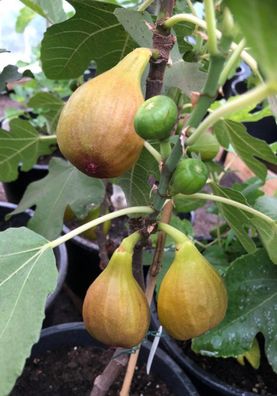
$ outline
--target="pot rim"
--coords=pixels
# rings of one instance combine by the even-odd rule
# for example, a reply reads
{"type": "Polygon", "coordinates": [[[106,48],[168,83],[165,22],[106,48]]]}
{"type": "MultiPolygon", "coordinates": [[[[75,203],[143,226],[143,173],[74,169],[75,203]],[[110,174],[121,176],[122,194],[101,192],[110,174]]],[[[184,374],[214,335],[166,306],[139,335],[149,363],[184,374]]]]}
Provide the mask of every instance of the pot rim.
{"type": "MultiPolygon", "coordinates": [[[[257,396],[257,394],[252,392],[242,390],[242,389],[233,386],[221,380],[213,374],[205,370],[189,357],[185,355],[185,354],[172,337],[169,336],[163,328],[161,340],[162,345],[172,358],[176,359],[177,363],[191,374],[197,379],[210,388],[211,388],[223,395],[230,396],[257,396]]],[[[157,314],[156,308],[154,302],[151,307],[151,324],[155,331],[160,325],[157,314]]]]}
{"type": "MultiPolygon", "coordinates": [[[[42,330],[39,342],[33,346],[31,356],[35,357],[47,350],[55,349],[59,346],[86,346],[91,345],[101,349],[109,348],[90,336],[85,327],[83,322],[70,322],[68,323],[60,324],[49,327],[42,330]]],[[[155,355],[153,364],[150,371],[163,379],[167,371],[167,382],[165,382],[172,391],[175,387],[177,391],[176,396],[199,396],[198,392],[187,375],[173,359],[164,351],[160,348],[158,348],[155,355]]],[[[148,341],[142,342],[142,349],[141,351],[142,359],[146,360],[148,356],[152,344],[148,341]]]]}
{"type": "MultiPolygon", "coordinates": [[[[94,250],[98,252],[99,252],[99,248],[98,244],[87,239],[79,235],[77,235],[69,240],[68,242],[70,242],[77,245],[77,246],[81,247],[86,250],[94,250]]],[[[63,226],[62,230],[63,234],[66,234],[72,230],[67,225],[63,224],[63,226]]]]}

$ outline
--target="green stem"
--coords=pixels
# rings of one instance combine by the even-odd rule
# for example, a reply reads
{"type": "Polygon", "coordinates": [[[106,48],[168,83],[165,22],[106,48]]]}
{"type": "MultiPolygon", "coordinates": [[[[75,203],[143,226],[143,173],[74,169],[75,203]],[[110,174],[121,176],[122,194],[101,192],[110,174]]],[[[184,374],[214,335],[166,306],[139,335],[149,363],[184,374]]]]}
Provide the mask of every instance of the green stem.
{"type": "Polygon", "coordinates": [[[162,157],[160,153],[147,141],[144,141],[144,146],[147,151],[153,156],[158,163],[160,163],[162,161],[162,157]]]}
{"type": "Polygon", "coordinates": [[[262,219],[271,224],[275,221],[268,216],[264,214],[253,208],[236,201],[223,197],[215,195],[202,193],[196,193],[192,195],[182,195],[183,198],[191,199],[195,200],[199,199],[202,200],[206,200],[213,201],[229,205],[245,211],[249,213],[262,219]]]}
{"type": "Polygon", "coordinates": [[[170,155],[172,150],[171,149],[171,145],[169,141],[169,139],[165,139],[161,141],[160,142],[160,148],[162,160],[166,160],[170,155]]]}
{"type": "Polygon", "coordinates": [[[137,10],[140,12],[144,12],[154,1],[155,0],[145,0],[138,8],[137,10]]]}
{"type": "Polygon", "coordinates": [[[216,29],[216,22],[214,5],[213,0],[204,0],[205,12],[205,17],[207,26],[208,40],[208,52],[212,55],[216,55],[218,52],[217,42],[216,29]]]}
{"type": "MultiPolygon", "coordinates": [[[[164,22],[163,26],[168,29],[173,27],[175,24],[183,22],[189,22],[198,26],[205,30],[207,30],[207,25],[205,21],[191,14],[181,13],[182,14],[177,14],[169,18],[164,22]]],[[[252,70],[254,74],[255,74],[261,78],[258,68],[256,60],[247,52],[245,50],[241,52],[241,57],[249,66],[252,70]]],[[[216,30],[216,35],[218,40],[222,37],[222,33],[218,30],[216,30]]],[[[237,48],[237,44],[233,42],[231,45],[232,52],[233,51],[237,48]]]]}
{"type": "Polygon", "coordinates": [[[192,243],[187,236],[177,229],[169,225],[170,224],[163,223],[159,222],[161,223],[158,223],[158,229],[164,232],[172,238],[176,244],[180,244],[185,242],[189,242],[192,243]]]}
{"type": "Polygon", "coordinates": [[[204,120],[195,131],[187,140],[187,145],[192,145],[199,137],[202,134],[206,131],[222,118],[226,117],[231,114],[239,110],[248,106],[254,106],[263,100],[268,96],[275,93],[276,87],[272,86],[268,83],[266,84],[261,84],[255,88],[239,96],[238,98],[231,101],[216,110],[212,113],[206,118],[204,120]]]}
{"type": "Polygon", "coordinates": [[[51,135],[43,136],[45,135],[40,135],[39,138],[40,141],[48,142],[50,144],[55,144],[57,143],[57,139],[56,135],[51,135]]]}
{"type": "Polygon", "coordinates": [[[141,234],[137,231],[131,234],[127,237],[123,239],[120,245],[119,250],[122,248],[125,251],[131,254],[133,254],[134,250],[134,248],[137,243],[141,238],[141,234]]]}
{"type": "Polygon", "coordinates": [[[229,77],[232,70],[237,63],[245,46],[245,39],[242,39],[235,50],[233,52],[228,60],[225,65],[224,68],[221,73],[219,80],[219,86],[223,86],[229,77]]]}
{"type": "Polygon", "coordinates": [[[222,71],[224,65],[225,59],[222,55],[214,55],[216,56],[211,56],[208,74],[206,82],[196,107],[193,110],[190,117],[188,122],[188,126],[195,128],[197,127],[204,117],[208,109],[211,104],[215,99],[217,95],[218,85],[218,79],[222,71]]]}
{"type": "Polygon", "coordinates": [[[107,221],[111,220],[118,217],[131,214],[149,214],[153,213],[153,209],[149,207],[145,206],[138,206],[136,207],[125,208],[119,210],[100,217],[80,226],[64,235],[48,243],[47,247],[55,248],[57,246],[65,242],[87,230],[107,221]]]}
{"type": "Polygon", "coordinates": [[[191,1],[192,0],[186,0],[187,3],[190,9],[191,13],[195,16],[197,16],[196,10],[195,9],[191,1]]]}
{"type": "Polygon", "coordinates": [[[196,12],[194,7],[191,1],[192,0],[186,0],[189,7],[190,11],[192,14],[193,15],[197,16],[197,12],[196,12]]]}
{"type": "MultiPolygon", "coordinates": [[[[204,117],[210,105],[214,100],[217,94],[218,84],[218,79],[224,65],[225,59],[223,55],[219,54],[215,55],[211,55],[208,76],[202,93],[197,104],[193,110],[188,121],[187,125],[196,129],[204,117]]],[[[179,139],[175,145],[170,155],[163,166],[160,181],[159,188],[154,200],[154,207],[156,211],[160,211],[167,196],[167,191],[171,176],[183,154],[183,149],[181,139],[179,139]]],[[[224,54],[228,50],[231,40],[226,39],[223,37],[220,48],[224,54]]]]}

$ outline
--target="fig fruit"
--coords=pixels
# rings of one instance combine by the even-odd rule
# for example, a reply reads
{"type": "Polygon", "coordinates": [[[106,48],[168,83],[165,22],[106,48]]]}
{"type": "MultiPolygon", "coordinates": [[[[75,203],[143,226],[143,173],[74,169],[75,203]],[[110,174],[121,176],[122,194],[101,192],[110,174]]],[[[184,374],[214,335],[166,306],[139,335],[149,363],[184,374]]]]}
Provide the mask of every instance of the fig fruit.
{"type": "Polygon", "coordinates": [[[177,340],[187,340],[198,336],[219,324],[223,319],[225,315],[227,307],[227,293],[222,279],[219,275],[204,257],[200,253],[190,240],[188,240],[176,246],[176,254],[174,260],[161,283],[157,303],[159,320],[169,334],[177,340]]]}
{"type": "MultiPolygon", "coordinates": [[[[98,218],[100,214],[100,208],[98,207],[93,209],[88,213],[88,215],[79,223],[84,224],[98,218]]],[[[96,230],[96,226],[85,231],[80,235],[82,235],[86,238],[92,241],[96,240],[97,239],[96,230]]],[[[104,235],[107,235],[111,227],[111,221],[107,221],[103,223],[103,231],[104,235]]]]}
{"type": "Polygon", "coordinates": [[[201,160],[190,158],[185,159],[181,159],[178,164],[172,176],[171,183],[172,184],[171,191],[173,195],[180,193],[185,194],[193,194],[197,192],[202,189],[206,182],[208,178],[208,170],[205,164],[201,160]]]}
{"type": "Polygon", "coordinates": [[[83,317],[85,325],[89,333],[98,340],[108,345],[127,348],[130,348],[140,343],[145,336],[148,330],[150,319],[150,313],[148,304],[145,295],[133,276],[132,271],[132,267],[133,241],[138,241],[139,237],[139,233],[135,233],[124,239],[119,247],[114,253],[107,267],[92,284],[89,288],[84,299],[83,310],[83,317]]]}
{"type": "MultiPolygon", "coordinates": [[[[69,205],[68,205],[65,210],[64,215],[64,222],[67,223],[73,222],[73,221],[81,225],[98,218],[100,213],[100,208],[96,207],[90,210],[88,214],[85,217],[81,218],[77,217],[69,205]]],[[[81,235],[90,240],[93,241],[97,239],[96,232],[96,227],[93,227],[83,232],[81,235]]],[[[111,221],[107,221],[103,223],[103,231],[104,235],[107,235],[111,227],[111,221]]]]}
{"type": "Polygon", "coordinates": [[[135,129],[138,135],[144,139],[157,139],[162,140],[168,138],[170,135],[170,133],[177,120],[178,114],[178,110],[174,100],[167,96],[161,95],[157,95],[145,101],[139,108],[135,115],[134,121],[135,129]]]}
{"type": "Polygon", "coordinates": [[[188,154],[195,153],[200,155],[201,159],[201,160],[205,161],[212,160],[218,154],[220,147],[219,143],[214,135],[206,132],[201,135],[200,136],[196,141],[195,143],[190,146],[188,146],[187,152],[188,154]]]}
{"type": "Polygon", "coordinates": [[[75,166],[84,173],[92,177],[109,178],[119,176],[129,169],[137,160],[143,146],[143,141],[136,133],[134,127],[134,117],[137,110],[144,100],[140,84],[142,74],[151,56],[151,50],[146,48],[137,48],[129,54],[113,68],[80,86],[71,96],[61,112],[57,127],[57,141],[62,154],[75,166]]]}

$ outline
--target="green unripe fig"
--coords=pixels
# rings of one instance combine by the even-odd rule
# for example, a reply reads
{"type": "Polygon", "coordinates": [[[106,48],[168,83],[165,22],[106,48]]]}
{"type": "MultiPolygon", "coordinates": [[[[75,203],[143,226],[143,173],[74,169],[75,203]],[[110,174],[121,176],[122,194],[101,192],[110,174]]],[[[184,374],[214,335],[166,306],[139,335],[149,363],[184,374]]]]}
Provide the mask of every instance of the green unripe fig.
{"type": "Polygon", "coordinates": [[[135,129],[138,135],[144,139],[156,139],[163,140],[169,137],[171,131],[177,120],[178,114],[178,110],[176,105],[174,101],[169,97],[163,95],[159,95],[151,98],[145,101],[139,108],[135,115],[134,121],[135,129]]]}
{"type": "Polygon", "coordinates": [[[223,280],[206,259],[197,249],[189,239],[176,247],[176,252],[174,260],[161,283],[157,303],[159,320],[169,334],[177,340],[187,340],[198,336],[219,324],[223,319],[225,315],[227,307],[227,292],[223,280]]]}
{"type": "Polygon", "coordinates": [[[188,158],[186,159],[181,159],[178,164],[173,174],[171,181],[171,193],[174,195],[179,193],[186,194],[193,194],[199,191],[205,185],[208,178],[208,170],[206,166],[202,161],[197,159],[188,158]]]}
{"type": "Polygon", "coordinates": [[[187,153],[189,154],[194,153],[199,154],[202,160],[205,161],[212,160],[218,154],[220,147],[220,146],[216,138],[213,134],[207,133],[203,133],[196,141],[195,143],[190,146],[188,146],[187,153]]]}

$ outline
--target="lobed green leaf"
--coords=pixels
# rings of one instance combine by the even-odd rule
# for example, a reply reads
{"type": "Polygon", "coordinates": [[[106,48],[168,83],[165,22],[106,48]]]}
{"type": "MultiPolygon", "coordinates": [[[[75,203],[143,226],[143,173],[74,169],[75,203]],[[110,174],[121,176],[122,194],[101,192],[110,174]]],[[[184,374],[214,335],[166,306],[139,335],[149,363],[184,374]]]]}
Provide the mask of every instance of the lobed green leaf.
{"type": "Polygon", "coordinates": [[[151,199],[151,192],[154,182],[159,179],[159,171],[157,162],[153,158],[151,154],[144,148],[138,160],[131,169],[121,176],[115,180],[116,184],[120,185],[124,192],[127,200],[128,206],[149,205],[149,199],[151,199]]]}
{"type": "Polygon", "coordinates": [[[18,176],[19,165],[22,171],[29,171],[37,161],[40,156],[50,154],[55,150],[55,144],[53,147],[53,142],[49,143],[49,141],[43,139],[42,137],[32,125],[26,121],[19,119],[15,119],[10,122],[10,131],[0,129],[0,181],[7,182],[16,180],[18,176]]]}
{"type": "Polygon", "coordinates": [[[247,41],[247,43],[256,57],[261,68],[270,80],[271,79],[277,81],[277,59],[276,55],[277,51],[277,43],[276,39],[277,35],[277,26],[276,22],[277,16],[276,0],[243,0],[225,0],[225,2],[233,14],[235,20],[238,24],[247,41]]]}
{"type": "Polygon", "coordinates": [[[0,233],[0,351],[0,370],[1,374],[0,389],[0,395],[8,395],[15,382],[16,378],[20,375],[25,363],[25,359],[29,356],[33,344],[38,341],[44,315],[45,305],[48,294],[52,292],[56,286],[57,276],[54,253],[51,248],[44,251],[43,247],[48,241],[25,227],[9,229],[0,233]]]}
{"type": "Polygon", "coordinates": [[[227,271],[225,281],[228,292],[229,303],[225,319],[215,328],[209,331],[205,334],[193,340],[193,351],[206,355],[212,355],[216,357],[235,357],[249,350],[257,333],[261,332],[265,338],[265,349],[269,363],[272,365],[274,371],[277,372],[277,345],[276,341],[277,327],[277,267],[273,265],[266,253],[263,249],[259,249],[253,254],[248,254],[239,258],[233,262],[227,271]]]}
{"type": "Polygon", "coordinates": [[[255,138],[248,134],[246,128],[241,124],[230,120],[218,121],[214,128],[218,140],[226,149],[230,143],[239,156],[245,163],[261,180],[265,181],[267,173],[267,167],[260,161],[262,160],[273,164],[277,164],[277,159],[268,145],[262,140],[255,138]]]}
{"type": "Polygon", "coordinates": [[[29,100],[28,105],[41,114],[43,114],[47,120],[49,125],[49,129],[54,133],[55,133],[58,120],[61,111],[64,104],[64,102],[54,94],[46,92],[40,92],[35,95],[29,100]]]}
{"type": "Polygon", "coordinates": [[[36,210],[34,215],[28,223],[28,227],[50,240],[56,238],[60,233],[62,228],[64,212],[68,204],[76,214],[82,209],[89,211],[91,204],[98,205],[104,200],[105,190],[102,180],[98,179],[92,178],[82,173],[70,164],[62,159],[54,158],[50,161],[49,168],[49,174],[44,178],[36,182],[31,183],[27,188],[22,199],[17,207],[11,214],[20,213],[33,206],[36,205],[36,210]]]}
{"type": "Polygon", "coordinates": [[[44,72],[48,78],[57,79],[66,79],[79,77],[89,65],[93,59],[97,64],[97,72],[101,73],[115,65],[128,53],[136,47],[136,45],[117,20],[114,13],[116,7],[112,4],[90,0],[69,0],[70,4],[75,8],[76,13],[73,17],[66,21],[52,26],[48,28],[42,41],[41,52],[41,59],[44,72]]]}

